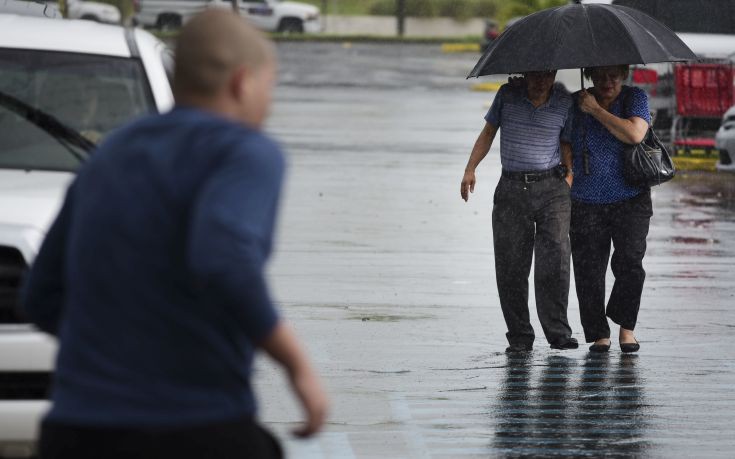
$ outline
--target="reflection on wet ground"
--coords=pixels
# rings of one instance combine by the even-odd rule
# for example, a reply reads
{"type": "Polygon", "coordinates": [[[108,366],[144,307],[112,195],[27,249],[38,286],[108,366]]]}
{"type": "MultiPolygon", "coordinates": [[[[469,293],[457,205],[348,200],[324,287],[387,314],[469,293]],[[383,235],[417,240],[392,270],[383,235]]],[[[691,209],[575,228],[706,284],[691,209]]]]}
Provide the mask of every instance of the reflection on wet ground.
{"type": "Polygon", "coordinates": [[[595,354],[589,353],[578,369],[576,360],[560,356],[548,356],[540,367],[534,367],[532,359],[509,357],[494,416],[497,420],[492,447],[492,452],[509,457],[555,455],[568,457],[586,455],[597,457],[613,454],[634,457],[646,449],[644,433],[648,420],[643,411],[645,404],[644,392],[638,381],[636,355],[622,355],[612,358],[607,354],[595,354]]]}
{"type": "MultiPolygon", "coordinates": [[[[444,56],[429,46],[398,47],[354,44],[349,50],[337,44],[280,45],[283,75],[270,128],[290,153],[288,182],[271,278],[275,297],[305,342],[331,393],[333,410],[327,430],[317,439],[300,443],[287,434],[299,415],[298,407],[286,390],[281,375],[267,361],[260,361],[256,384],[262,407],[262,419],[284,439],[291,458],[336,458],[643,457],[733,457],[735,439],[735,306],[735,174],[683,174],[653,191],[654,211],[644,265],[648,275],[636,332],[642,347],[638,355],[623,356],[614,337],[609,355],[590,355],[583,344],[575,351],[552,351],[544,341],[538,321],[531,319],[538,335],[532,353],[525,359],[505,356],[505,327],[498,303],[493,261],[490,214],[492,194],[501,167],[495,147],[477,171],[477,188],[467,204],[460,200],[458,184],[492,94],[471,93],[462,77],[477,55],[444,56]]],[[[583,342],[575,293],[569,295],[569,317],[576,337],[583,342]]]]}

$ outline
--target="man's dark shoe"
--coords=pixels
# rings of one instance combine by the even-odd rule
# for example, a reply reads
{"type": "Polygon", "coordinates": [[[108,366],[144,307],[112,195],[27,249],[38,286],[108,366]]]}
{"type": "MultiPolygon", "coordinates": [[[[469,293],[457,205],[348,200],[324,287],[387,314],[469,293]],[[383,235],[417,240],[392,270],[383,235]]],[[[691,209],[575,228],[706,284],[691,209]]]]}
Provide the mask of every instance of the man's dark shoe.
{"type": "Polygon", "coordinates": [[[533,346],[530,344],[518,343],[514,343],[516,344],[511,344],[506,348],[505,352],[508,353],[523,353],[532,351],[533,346]]]}
{"type": "Polygon", "coordinates": [[[559,342],[553,343],[549,346],[553,349],[558,349],[562,350],[571,349],[578,349],[578,341],[574,338],[569,338],[559,342]]]}

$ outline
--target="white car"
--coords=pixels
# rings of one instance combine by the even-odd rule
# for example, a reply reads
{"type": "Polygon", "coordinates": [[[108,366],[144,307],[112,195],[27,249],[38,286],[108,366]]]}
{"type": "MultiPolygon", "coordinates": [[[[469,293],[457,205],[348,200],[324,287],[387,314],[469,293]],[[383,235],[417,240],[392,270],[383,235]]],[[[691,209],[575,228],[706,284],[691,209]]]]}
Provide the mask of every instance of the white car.
{"type": "Polygon", "coordinates": [[[723,117],[721,125],[716,134],[715,141],[715,146],[719,151],[719,159],[716,165],[717,171],[735,172],[735,164],[733,161],[733,155],[735,155],[735,106],[731,106],[726,112],[723,117]]]}
{"type": "Polygon", "coordinates": [[[120,11],[116,6],[108,4],[90,1],[76,0],[67,0],[67,17],[70,19],[83,19],[112,24],[121,24],[121,15],[120,11]]]}
{"type": "MultiPolygon", "coordinates": [[[[272,32],[295,33],[315,33],[322,30],[320,11],[316,6],[297,2],[274,0],[238,0],[240,14],[262,30],[272,32]]],[[[162,29],[178,28],[198,12],[208,8],[232,8],[232,3],[228,0],[139,0],[136,5],[137,11],[135,18],[136,23],[144,26],[162,29]]]]}
{"type": "Polygon", "coordinates": [[[56,347],[54,339],[37,331],[24,320],[17,307],[22,274],[32,262],[47,230],[58,211],[67,187],[79,166],[89,153],[90,141],[98,141],[115,128],[138,116],[167,110],[174,104],[166,69],[173,60],[165,45],[146,31],[77,20],[60,20],[0,14],[0,178],[0,457],[23,457],[31,454],[39,420],[48,406],[47,393],[52,374],[56,347]]]}
{"type": "Polygon", "coordinates": [[[0,0],[0,14],[12,14],[28,16],[52,18],[53,19],[62,19],[63,17],[58,9],[57,5],[24,0],[0,0]]]}
{"type": "MultiPolygon", "coordinates": [[[[121,14],[119,9],[113,5],[90,1],[76,0],[67,0],[67,17],[70,19],[83,19],[112,24],[119,24],[121,21],[121,14]]],[[[59,8],[59,3],[54,1],[28,0],[0,0],[0,13],[5,14],[15,14],[31,16],[55,18],[62,18],[59,8]]]]}

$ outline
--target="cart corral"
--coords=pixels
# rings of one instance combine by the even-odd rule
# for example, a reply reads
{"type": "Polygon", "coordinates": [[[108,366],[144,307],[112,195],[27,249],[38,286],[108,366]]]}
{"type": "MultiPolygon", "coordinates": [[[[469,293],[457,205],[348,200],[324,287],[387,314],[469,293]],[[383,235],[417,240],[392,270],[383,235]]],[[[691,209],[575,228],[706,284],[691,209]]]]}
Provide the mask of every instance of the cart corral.
{"type": "Polygon", "coordinates": [[[687,39],[689,34],[681,34],[682,38],[701,59],[697,62],[670,64],[656,64],[632,68],[629,83],[640,87],[647,91],[654,118],[654,125],[661,138],[669,145],[678,168],[685,170],[700,170],[715,171],[720,156],[715,144],[715,134],[720,126],[724,113],[735,104],[735,36],[714,34],[706,37],[698,33],[695,40],[687,39]]]}

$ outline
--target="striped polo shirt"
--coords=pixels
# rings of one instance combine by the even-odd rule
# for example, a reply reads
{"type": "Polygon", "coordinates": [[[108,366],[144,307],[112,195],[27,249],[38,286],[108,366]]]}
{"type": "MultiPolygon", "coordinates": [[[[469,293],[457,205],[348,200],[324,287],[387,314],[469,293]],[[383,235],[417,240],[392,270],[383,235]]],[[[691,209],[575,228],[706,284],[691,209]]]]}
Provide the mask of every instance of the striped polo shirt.
{"type": "Polygon", "coordinates": [[[547,170],[561,164],[560,141],[571,142],[573,98],[561,83],[554,83],[549,100],[537,108],[528,99],[525,87],[514,87],[507,84],[501,86],[485,118],[487,122],[500,129],[501,166],[505,170],[519,172],[547,170]]]}

